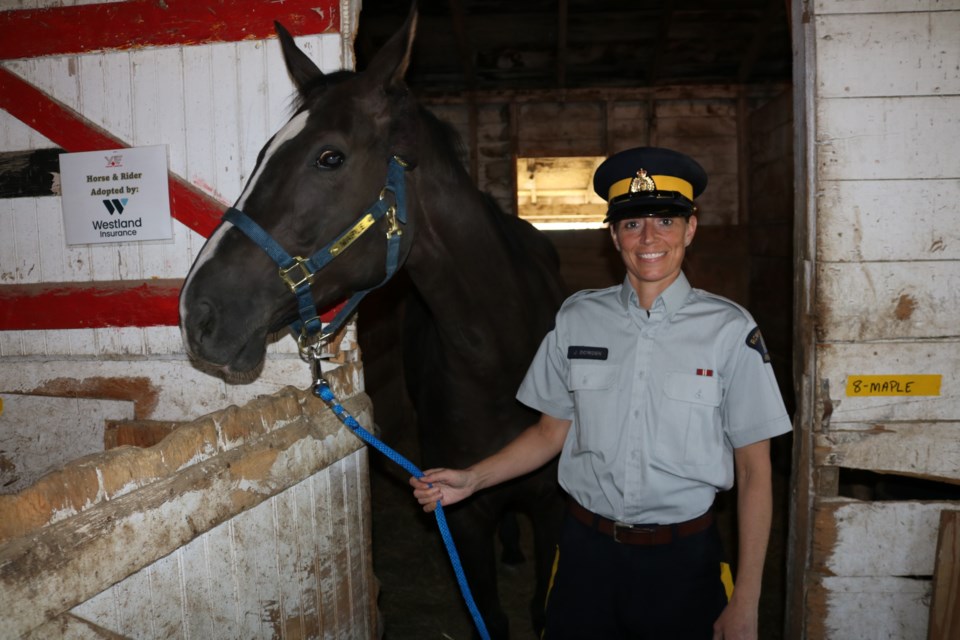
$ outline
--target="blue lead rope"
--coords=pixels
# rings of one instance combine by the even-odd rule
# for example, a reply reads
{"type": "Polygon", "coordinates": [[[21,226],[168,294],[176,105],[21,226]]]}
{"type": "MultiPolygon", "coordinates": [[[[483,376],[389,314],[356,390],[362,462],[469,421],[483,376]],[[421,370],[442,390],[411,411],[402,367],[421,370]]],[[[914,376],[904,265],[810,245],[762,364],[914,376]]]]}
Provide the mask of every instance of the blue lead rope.
{"type": "MultiPolygon", "coordinates": [[[[407,459],[391,448],[361,426],[337,401],[325,380],[318,378],[314,385],[314,394],[325,402],[341,422],[351,429],[360,439],[380,452],[415,477],[422,478],[424,473],[407,459]]],[[[438,502],[434,512],[441,535],[456,576],[459,587],[478,632],[483,640],[489,640],[489,634],[474,601],[463,571],[460,559],[453,541],[441,504],[438,502]]]]}

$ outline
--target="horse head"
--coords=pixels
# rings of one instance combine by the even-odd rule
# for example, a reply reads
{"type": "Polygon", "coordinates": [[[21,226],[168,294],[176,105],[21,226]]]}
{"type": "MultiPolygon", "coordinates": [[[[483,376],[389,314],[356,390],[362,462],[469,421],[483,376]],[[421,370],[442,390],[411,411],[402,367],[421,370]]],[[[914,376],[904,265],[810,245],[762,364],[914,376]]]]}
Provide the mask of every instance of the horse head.
{"type": "Polygon", "coordinates": [[[269,335],[297,320],[305,297],[322,311],[356,293],[375,287],[390,275],[387,263],[402,264],[409,252],[416,221],[403,218],[403,187],[389,182],[417,163],[417,106],[402,78],[409,63],[417,16],[414,8],[403,26],[380,51],[363,73],[339,72],[324,75],[280,24],[276,25],[287,69],[297,91],[293,117],[265,144],[243,192],[198,254],[180,293],[180,327],[188,353],[201,362],[229,373],[252,372],[262,363],[269,335]],[[280,260],[270,249],[296,261],[283,278],[278,273],[280,260]],[[322,267],[322,273],[312,274],[304,264],[322,267]],[[402,219],[389,215],[392,206],[402,219]],[[393,247],[384,238],[392,232],[393,247]],[[257,243],[258,234],[269,239],[257,243]],[[368,215],[373,210],[387,215],[368,215]]]}

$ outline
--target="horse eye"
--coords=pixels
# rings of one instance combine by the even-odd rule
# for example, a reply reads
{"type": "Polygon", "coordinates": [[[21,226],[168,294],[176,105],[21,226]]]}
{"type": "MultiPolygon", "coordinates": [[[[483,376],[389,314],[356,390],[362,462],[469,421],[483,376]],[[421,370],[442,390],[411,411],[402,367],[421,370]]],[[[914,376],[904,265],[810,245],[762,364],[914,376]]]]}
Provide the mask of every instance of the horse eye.
{"type": "Polygon", "coordinates": [[[315,166],[320,169],[327,170],[339,168],[343,163],[345,159],[344,155],[340,151],[333,149],[324,149],[317,157],[315,161],[315,166]]]}

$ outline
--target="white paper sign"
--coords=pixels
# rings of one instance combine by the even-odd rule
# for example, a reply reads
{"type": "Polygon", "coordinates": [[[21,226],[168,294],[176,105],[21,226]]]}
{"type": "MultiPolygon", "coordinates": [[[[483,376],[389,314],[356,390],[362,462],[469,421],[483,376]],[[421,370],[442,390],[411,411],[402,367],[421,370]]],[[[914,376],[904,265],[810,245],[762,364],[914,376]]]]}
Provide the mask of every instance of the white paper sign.
{"type": "Polygon", "coordinates": [[[170,211],[166,146],[160,145],[147,147],[64,154],[60,155],[62,206],[66,244],[71,245],[168,239],[172,238],[173,230],[170,211]]]}

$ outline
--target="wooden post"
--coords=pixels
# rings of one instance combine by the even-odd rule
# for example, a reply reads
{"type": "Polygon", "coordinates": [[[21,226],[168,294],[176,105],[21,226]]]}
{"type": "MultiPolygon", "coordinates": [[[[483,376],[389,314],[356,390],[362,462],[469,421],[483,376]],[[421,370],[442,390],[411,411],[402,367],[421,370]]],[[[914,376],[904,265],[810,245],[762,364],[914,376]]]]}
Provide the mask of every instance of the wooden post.
{"type": "Polygon", "coordinates": [[[928,640],[948,640],[960,636],[960,511],[945,511],[941,511],[933,586],[933,594],[928,631],[928,640]]]}

